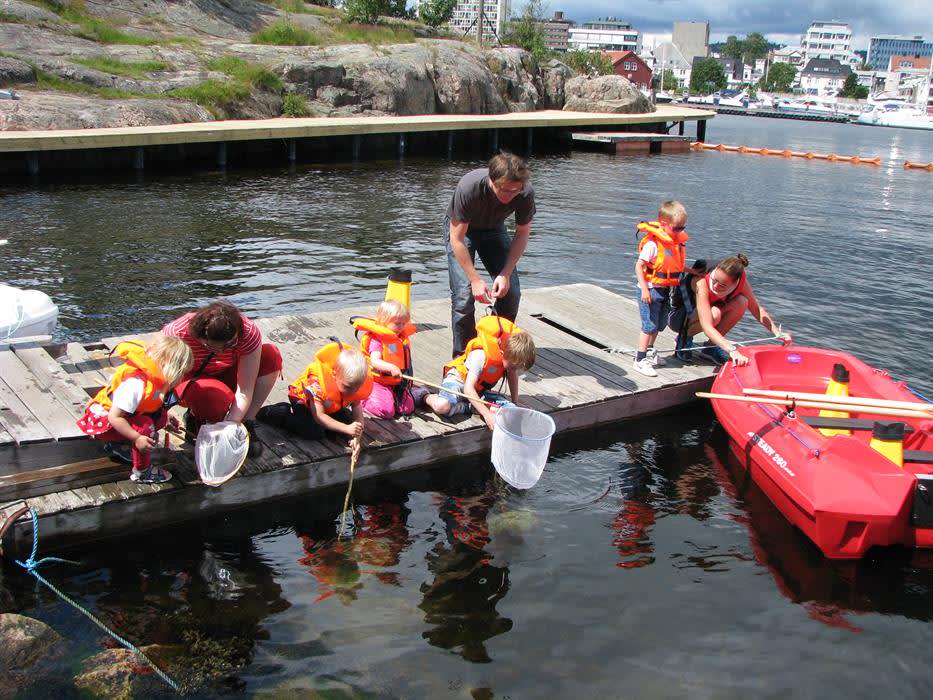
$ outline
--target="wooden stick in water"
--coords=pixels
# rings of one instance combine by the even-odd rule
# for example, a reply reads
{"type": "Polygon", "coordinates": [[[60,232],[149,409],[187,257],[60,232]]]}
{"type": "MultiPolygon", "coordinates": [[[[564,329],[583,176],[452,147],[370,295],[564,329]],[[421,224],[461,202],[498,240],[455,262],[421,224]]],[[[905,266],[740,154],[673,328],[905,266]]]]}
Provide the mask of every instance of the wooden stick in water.
{"type": "Polygon", "coordinates": [[[346,517],[348,506],[351,494],[355,469],[361,450],[361,441],[360,437],[355,437],[350,441],[351,451],[351,455],[349,469],[349,473],[348,488],[346,493],[341,516],[340,533],[345,532],[346,517]]]}
{"type": "Polygon", "coordinates": [[[464,393],[445,387],[439,384],[416,378],[412,376],[404,374],[401,374],[401,378],[420,384],[441,390],[469,400],[476,400],[488,406],[499,406],[496,403],[487,401],[481,398],[474,398],[469,396],[464,393]]]}
{"type": "Polygon", "coordinates": [[[797,400],[814,401],[844,405],[873,406],[883,408],[890,408],[914,411],[925,411],[933,413],[933,404],[918,402],[901,401],[853,396],[837,396],[815,393],[757,389],[744,387],[743,392],[748,395],[782,398],[797,400]]]}
{"type": "Polygon", "coordinates": [[[848,405],[844,407],[839,404],[811,401],[799,401],[791,399],[745,396],[701,392],[697,392],[696,397],[703,398],[734,401],[750,403],[762,403],[778,405],[794,405],[800,408],[810,408],[839,411],[844,408],[847,412],[884,416],[924,419],[931,419],[930,415],[924,412],[890,408],[881,408],[872,406],[854,405],[848,405]]]}

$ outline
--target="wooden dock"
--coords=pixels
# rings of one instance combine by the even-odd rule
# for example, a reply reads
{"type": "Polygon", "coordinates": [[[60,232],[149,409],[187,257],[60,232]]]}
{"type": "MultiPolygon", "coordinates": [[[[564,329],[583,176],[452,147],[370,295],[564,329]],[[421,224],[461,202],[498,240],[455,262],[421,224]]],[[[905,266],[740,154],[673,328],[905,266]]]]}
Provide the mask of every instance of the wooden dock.
{"type": "Polygon", "coordinates": [[[571,135],[575,145],[594,148],[618,154],[649,154],[683,152],[687,152],[691,150],[692,137],[683,135],[634,132],[575,132],[571,135]]]}
{"type": "Polygon", "coordinates": [[[682,134],[685,121],[697,123],[697,140],[704,141],[706,120],[715,117],[715,111],[662,104],[655,112],[636,114],[576,112],[553,110],[483,115],[441,115],[284,118],[253,120],[233,120],[132,127],[0,132],[0,172],[26,172],[37,176],[41,170],[87,168],[105,162],[110,166],[143,170],[149,161],[213,160],[218,167],[224,167],[240,153],[261,154],[291,162],[322,153],[328,144],[352,160],[374,152],[384,153],[388,142],[400,156],[420,145],[423,152],[450,154],[459,144],[481,137],[494,152],[501,143],[522,152],[530,152],[534,141],[573,129],[583,130],[610,126],[619,130],[652,127],[666,130],[676,124],[682,134]],[[76,158],[74,151],[86,151],[86,157],[76,158]]]}
{"type": "MultiPolygon", "coordinates": [[[[257,432],[266,449],[258,459],[249,461],[235,478],[216,489],[199,482],[190,447],[175,443],[154,458],[170,461],[175,478],[164,485],[144,485],[128,481],[129,468],[102,457],[101,445],[80,433],[73,423],[112,369],[106,355],[121,338],[110,338],[94,344],[67,343],[64,356],[52,357],[55,349],[27,343],[0,350],[0,522],[24,503],[38,511],[43,545],[63,546],[193,519],[265,501],[346,484],[349,453],[344,439],[302,440],[260,423],[257,432]]],[[[638,311],[634,301],[589,284],[524,290],[519,325],[532,333],[539,351],[536,365],[521,378],[523,403],[552,415],[561,433],[660,412],[695,400],[694,392],[710,388],[713,375],[710,363],[683,364],[673,359],[653,379],[633,371],[633,354],[606,352],[610,348],[633,348],[639,333],[638,311]]],[[[367,419],[363,453],[357,468],[356,479],[370,478],[489,452],[491,434],[476,416],[462,416],[449,422],[421,409],[412,417],[390,421],[367,419]]],[[[283,356],[285,381],[278,382],[269,402],[285,400],[287,383],[298,374],[330,335],[353,343],[350,315],[371,313],[374,304],[337,311],[256,320],[266,340],[278,344],[283,356]]],[[[420,329],[412,340],[415,375],[436,382],[450,350],[449,302],[414,300],[412,317],[420,329]]],[[[11,522],[4,543],[5,555],[31,544],[31,528],[26,518],[11,522]]],[[[673,338],[665,337],[658,348],[672,347],[673,338]]]]}

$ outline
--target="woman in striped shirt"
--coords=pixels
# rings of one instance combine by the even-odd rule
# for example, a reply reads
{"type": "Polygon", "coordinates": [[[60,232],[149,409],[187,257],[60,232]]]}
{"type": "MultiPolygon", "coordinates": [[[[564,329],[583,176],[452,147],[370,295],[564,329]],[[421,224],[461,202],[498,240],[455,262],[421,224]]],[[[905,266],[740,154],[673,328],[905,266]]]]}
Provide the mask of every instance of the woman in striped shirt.
{"type": "Polygon", "coordinates": [[[175,388],[180,404],[188,408],[185,423],[187,438],[194,440],[201,423],[227,420],[242,423],[250,433],[250,457],[258,456],[262,448],[254,433],[254,417],[270,393],[283,368],[281,354],[276,346],[262,341],[261,331],[230,302],[218,301],[179,318],[163,327],[163,335],[179,337],[191,348],[194,358],[191,373],[175,388]]]}

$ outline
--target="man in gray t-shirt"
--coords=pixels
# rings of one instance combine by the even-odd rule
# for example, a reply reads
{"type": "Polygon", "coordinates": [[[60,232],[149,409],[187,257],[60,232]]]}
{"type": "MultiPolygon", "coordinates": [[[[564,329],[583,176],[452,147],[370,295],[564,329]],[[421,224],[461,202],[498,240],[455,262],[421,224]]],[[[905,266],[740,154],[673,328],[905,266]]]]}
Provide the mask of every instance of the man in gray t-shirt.
{"type": "Polygon", "coordinates": [[[510,153],[501,153],[490,159],[488,168],[472,170],[461,178],[448,206],[444,224],[452,307],[453,357],[459,356],[464,350],[467,342],[476,336],[474,310],[476,301],[485,304],[494,304],[496,312],[512,321],[516,319],[520,298],[520,285],[516,266],[526,247],[536,209],[534,191],[529,181],[530,174],[523,159],[510,153]],[[476,271],[475,258],[477,254],[493,281],[491,290],[476,271]],[[515,213],[515,236],[510,238],[505,228],[505,219],[515,213]]]}

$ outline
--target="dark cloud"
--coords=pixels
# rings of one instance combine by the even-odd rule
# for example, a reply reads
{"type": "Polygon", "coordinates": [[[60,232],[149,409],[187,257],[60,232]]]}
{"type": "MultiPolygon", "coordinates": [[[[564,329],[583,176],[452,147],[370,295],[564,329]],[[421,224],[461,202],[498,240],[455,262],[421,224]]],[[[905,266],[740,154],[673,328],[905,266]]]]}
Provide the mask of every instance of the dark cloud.
{"type": "MultiPolygon", "coordinates": [[[[669,33],[675,20],[709,21],[712,34],[717,36],[730,34],[743,35],[753,31],[784,36],[798,36],[805,32],[812,20],[840,20],[848,23],[856,36],[856,44],[866,43],[871,34],[920,34],[933,39],[933,12],[930,0],[905,0],[896,3],[889,0],[772,0],[765,2],[750,0],[630,0],[623,3],[616,0],[549,0],[549,11],[560,10],[579,23],[600,17],[613,16],[628,21],[644,33],[669,33]]],[[[513,9],[519,9],[523,0],[513,0],[513,9]]]]}

